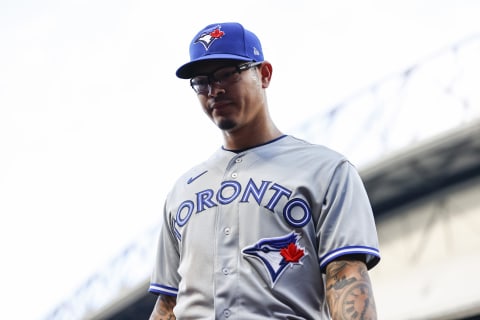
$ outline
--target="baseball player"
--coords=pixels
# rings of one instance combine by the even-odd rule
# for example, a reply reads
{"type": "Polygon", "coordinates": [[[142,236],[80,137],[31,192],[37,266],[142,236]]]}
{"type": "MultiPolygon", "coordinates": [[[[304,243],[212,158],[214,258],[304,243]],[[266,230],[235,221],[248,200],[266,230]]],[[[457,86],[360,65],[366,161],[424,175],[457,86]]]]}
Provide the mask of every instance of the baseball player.
{"type": "Polygon", "coordinates": [[[178,179],[166,199],[156,258],[149,291],[159,295],[150,319],[338,319],[376,319],[376,309],[372,289],[367,270],[375,266],[380,258],[373,214],[364,186],[356,170],[344,156],[323,146],[312,144],[281,132],[269,116],[266,94],[272,75],[272,65],[265,60],[259,39],[239,23],[215,23],[207,26],[195,35],[190,45],[190,61],[179,68],[175,74],[182,79],[188,79],[205,113],[222,132],[224,143],[211,157],[188,171],[178,179]]]}

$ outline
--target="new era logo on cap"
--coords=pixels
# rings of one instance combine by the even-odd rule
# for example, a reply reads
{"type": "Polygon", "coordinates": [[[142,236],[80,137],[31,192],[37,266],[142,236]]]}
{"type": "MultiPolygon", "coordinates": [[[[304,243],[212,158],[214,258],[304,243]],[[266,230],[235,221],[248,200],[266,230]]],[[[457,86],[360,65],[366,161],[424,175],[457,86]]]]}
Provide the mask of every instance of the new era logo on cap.
{"type": "Polygon", "coordinates": [[[223,60],[254,61],[258,62],[264,60],[262,49],[260,42],[256,35],[244,28],[241,24],[234,22],[219,23],[208,25],[195,35],[190,44],[190,61],[179,68],[176,73],[179,78],[188,79],[195,75],[195,69],[199,63],[204,63],[209,60],[223,60]]]}

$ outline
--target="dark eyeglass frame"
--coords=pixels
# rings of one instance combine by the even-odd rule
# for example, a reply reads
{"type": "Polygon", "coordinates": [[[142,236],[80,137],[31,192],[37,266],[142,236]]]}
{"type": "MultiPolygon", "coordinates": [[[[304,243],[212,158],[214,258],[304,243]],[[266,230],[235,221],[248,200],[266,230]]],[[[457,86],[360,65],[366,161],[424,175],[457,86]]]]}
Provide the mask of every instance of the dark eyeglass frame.
{"type": "Polygon", "coordinates": [[[195,77],[190,79],[190,85],[194,91],[198,94],[204,94],[209,92],[211,87],[215,84],[220,86],[228,82],[234,74],[238,73],[239,74],[243,72],[259,65],[264,62],[249,62],[238,65],[230,66],[224,66],[220,67],[212,72],[208,74],[199,75],[195,77]],[[219,71],[226,68],[233,68],[235,69],[230,72],[227,72],[222,75],[221,79],[215,78],[215,74],[219,71]],[[195,80],[199,77],[206,77],[207,83],[195,83],[195,80]]]}

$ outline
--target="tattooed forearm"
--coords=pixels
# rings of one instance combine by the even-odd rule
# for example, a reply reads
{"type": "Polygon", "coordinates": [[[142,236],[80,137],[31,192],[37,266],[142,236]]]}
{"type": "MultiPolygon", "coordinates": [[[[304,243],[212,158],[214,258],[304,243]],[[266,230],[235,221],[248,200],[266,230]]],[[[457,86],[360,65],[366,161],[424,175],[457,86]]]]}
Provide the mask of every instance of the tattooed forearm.
{"type": "Polygon", "coordinates": [[[149,320],[175,320],[176,318],[173,312],[173,309],[176,304],[176,297],[169,296],[165,295],[159,295],[151,315],[150,316],[149,320]]]}
{"type": "Polygon", "coordinates": [[[362,320],[373,320],[377,319],[375,302],[371,285],[367,269],[363,262],[355,260],[341,260],[332,262],[327,266],[326,275],[326,295],[332,319],[337,320],[345,320],[349,319],[362,320]]]}

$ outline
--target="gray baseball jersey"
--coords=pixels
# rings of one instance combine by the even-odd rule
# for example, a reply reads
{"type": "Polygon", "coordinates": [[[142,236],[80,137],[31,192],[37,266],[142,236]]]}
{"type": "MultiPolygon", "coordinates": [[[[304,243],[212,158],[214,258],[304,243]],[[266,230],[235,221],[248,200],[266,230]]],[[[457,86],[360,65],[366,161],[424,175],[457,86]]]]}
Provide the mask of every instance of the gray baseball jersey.
{"type": "Polygon", "coordinates": [[[362,254],[369,269],[380,260],[376,229],[370,204],[362,182],[355,168],[341,155],[325,147],[309,143],[290,136],[283,136],[271,142],[237,153],[220,148],[205,162],[190,170],[178,180],[166,199],[164,211],[164,221],[160,234],[155,265],[148,291],[178,297],[174,311],[178,319],[328,319],[325,297],[324,274],[327,264],[337,257],[348,254],[362,254]]]}

